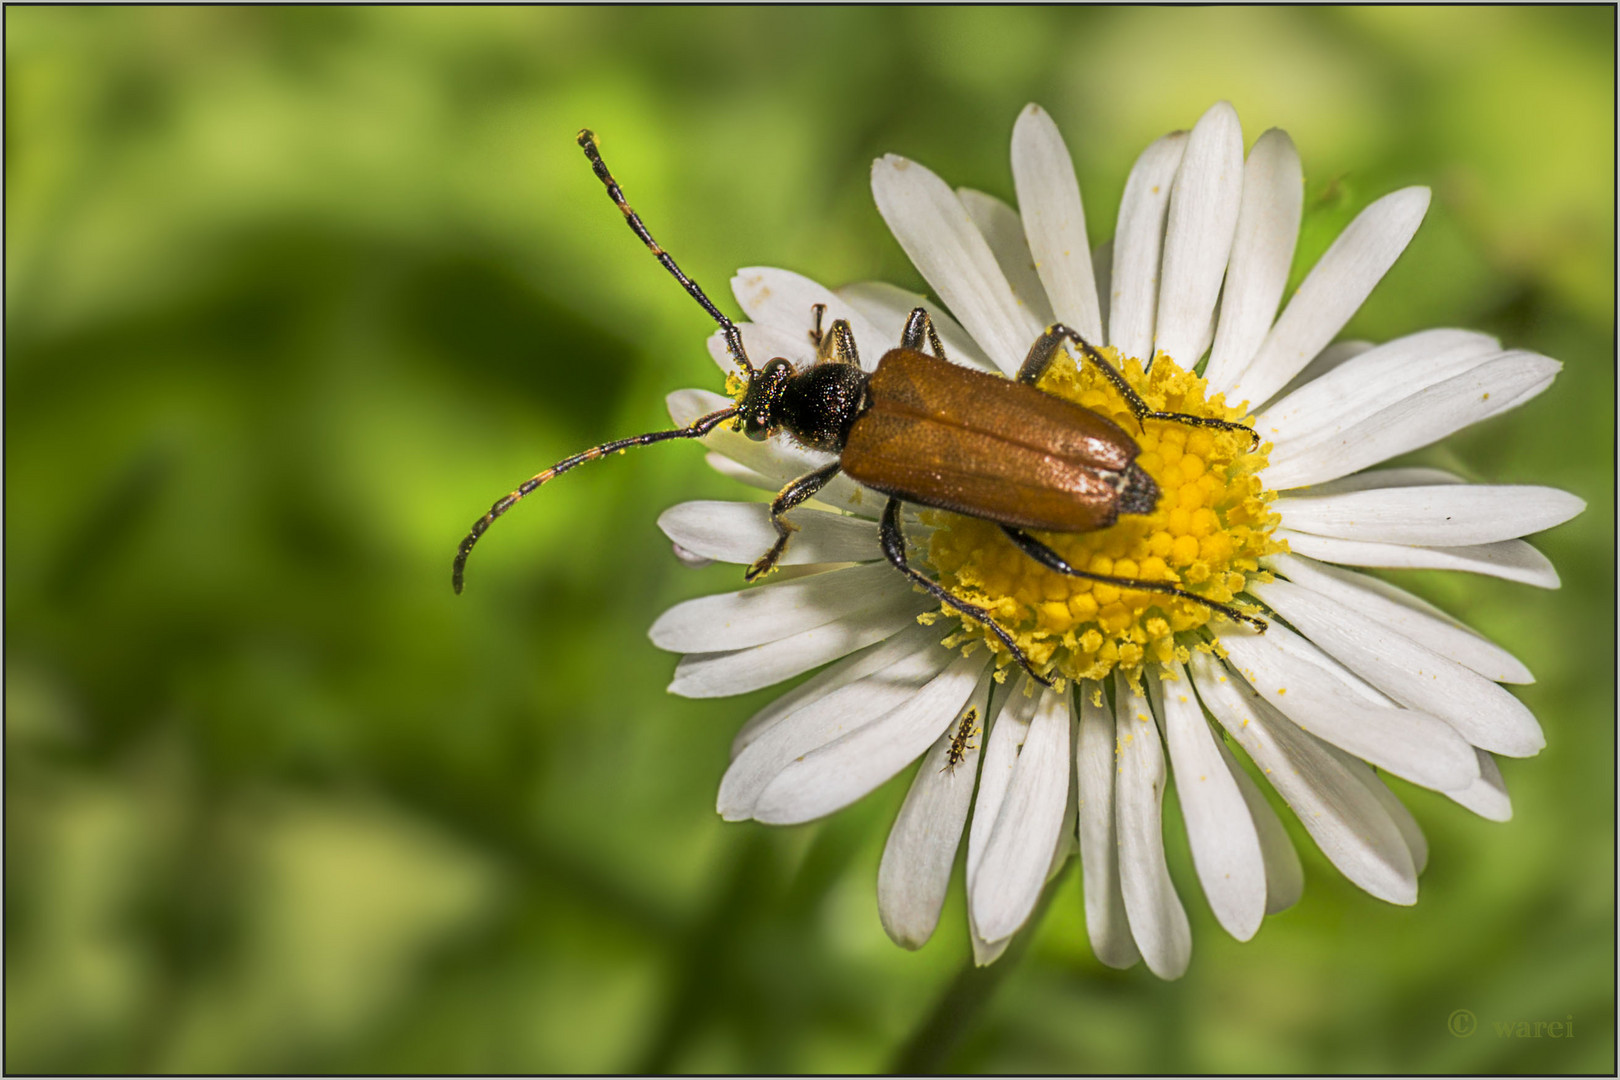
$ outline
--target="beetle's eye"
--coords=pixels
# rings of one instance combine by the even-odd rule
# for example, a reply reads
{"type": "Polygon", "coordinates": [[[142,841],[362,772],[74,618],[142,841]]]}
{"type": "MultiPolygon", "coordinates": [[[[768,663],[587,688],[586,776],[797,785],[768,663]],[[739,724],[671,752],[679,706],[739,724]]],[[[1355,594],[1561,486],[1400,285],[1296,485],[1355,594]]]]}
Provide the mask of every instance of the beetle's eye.
{"type": "Polygon", "coordinates": [[[748,414],[743,421],[743,432],[750,439],[754,441],[763,441],[769,437],[769,427],[758,414],[748,414]]]}

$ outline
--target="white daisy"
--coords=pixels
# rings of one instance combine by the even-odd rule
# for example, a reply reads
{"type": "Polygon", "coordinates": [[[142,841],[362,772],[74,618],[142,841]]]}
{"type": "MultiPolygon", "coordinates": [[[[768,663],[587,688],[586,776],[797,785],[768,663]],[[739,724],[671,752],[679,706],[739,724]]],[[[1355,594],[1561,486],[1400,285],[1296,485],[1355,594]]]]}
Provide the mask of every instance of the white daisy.
{"type": "MultiPolygon", "coordinates": [[[[1226,102],[1144,150],[1129,176],[1112,241],[1093,251],[1070,155],[1052,119],[1032,104],[1015,123],[1011,158],[1020,211],[892,154],[873,164],[872,187],[882,216],[943,305],[883,283],[829,290],[785,269],[745,269],[733,281],[749,355],[812,364],[812,307],[848,322],[868,371],[894,345],[911,308],[928,306],[951,361],[1012,375],[1046,325],[1059,320],[1100,345],[1153,407],[1230,420],[1249,416],[1264,440],[1152,420],[1142,431],[1091,363],[1060,362],[1040,386],[1126,424],[1161,494],[1156,510],[1096,532],[1046,538],[1071,563],[1116,576],[1166,580],[1265,615],[1264,635],[1192,602],[1053,574],[1026,558],[984,522],[908,507],[905,522],[915,561],[956,595],[990,609],[1057,689],[1037,687],[985,626],[941,609],[883,561],[876,520],[886,499],[841,475],[789,516],[798,527],[773,582],[677,605],[651,628],[655,644],[683,654],[670,690],[693,698],[743,694],[830,664],[756,714],[738,734],[717,803],[724,818],[791,825],[844,808],[921,758],[884,853],[877,886],[882,924],[899,944],[917,948],[933,934],[972,803],[965,858],[972,942],[980,963],[992,961],[1029,917],[1048,878],[1079,850],[1089,938],[1102,962],[1177,978],[1190,962],[1189,923],[1165,863],[1160,802],[1173,775],[1198,877],[1219,923],[1241,941],[1302,893],[1302,868],[1285,829],[1235,752],[1246,753],[1345,877],[1381,900],[1411,905],[1427,855],[1422,830],[1372,767],[1437,791],[1492,821],[1511,814],[1495,755],[1533,756],[1545,742],[1534,716],[1500,684],[1532,681],[1520,661],[1418,598],[1351,567],[1452,568],[1557,588],[1554,567],[1522,538],[1579,514],[1582,500],[1549,487],[1474,485],[1434,468],[1371,468],[1525,402],[1549,386],[1561,364],[1466,330],[1429,330],[1380,345],[1333,340],[1413,236],[1430,202],[1427,188],[1398,190],[1367,207],[1340,235],[1277,315],[1301,220],[1301,163],[1284,131],[1263,133],[1245,159],[1239,118],[1226,102]]],[[[658,520],[684,559],[752,563],[776,538],[764,503],[687,502],[658,520]]],[[[832,460],[781,437],[756,443],[726,425],[705,437],[715,469],[770,492],[832,460]]],[[[678,425],[731,404],[722,396],[690,389],[668,399],[678,425]]],[[[710,349],[724,370],[733,364],[717,334],[710,349]]]]}

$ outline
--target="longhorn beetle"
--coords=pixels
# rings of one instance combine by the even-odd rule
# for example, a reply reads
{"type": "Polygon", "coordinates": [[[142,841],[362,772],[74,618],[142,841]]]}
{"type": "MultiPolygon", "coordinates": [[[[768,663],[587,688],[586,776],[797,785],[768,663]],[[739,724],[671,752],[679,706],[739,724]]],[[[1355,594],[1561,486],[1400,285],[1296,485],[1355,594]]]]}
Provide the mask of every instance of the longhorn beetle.
{"type": "Polygon", "coordinates": [[[899,512],[903,501],[995,522],[1021,551],[1056,573],[1136,590],[1176,596],[1266,631],[1266,621],[1166,582],[1103,575],[1075,568],[1029,531],[1080,533],[1107,528],[1122,514],[1151,514],[1159,501],[1158,485],[1135,461],[1140,447],[1120,426],[1098,413],[1035,388],[1065,343],[1073,343],[1125,399],[1140,427],[1148,419],[1254,433],[1251,427],[1228,421],[1152,410],[1108,360],[1071,328],[1055,323],[1035,341],[1014,381],[949,363],[926,308],[911,311],[897,347],[886,352],[872,374],[862,370],[850,325],[839,319],[822,333],[823,307],[813,310],[817,360],[802,371],[780,356],[757,368],[749,361],[738,328],[656,242],[603,162],[592,131],[582,129],[576,140],[630,228],[666,269],[718,324],[732,359],[748,381],[739,404],[707,414],[683,428],[638,435],[590,448],[538,474],[495,503],[463,539],[453,564],[452,584],[461,592],[465,563],[473,547],[493,521],[541,485],[575,467],[622,450],[675,439],[700,438],[729,421],[756,442],[783,431],[807,448],[838,455],[838,460],[789,483],[769,505],[777,540],[744,574],[750,582],[776,566],[795,528],[784,515],[813,496],[840,472],[888,497],[881,519],[880,544],[887,561],[945,606],[990,628],[1030,676],[1048,686],[1008,631],[983,608],[960,599],[910,565],[899,512]]]}

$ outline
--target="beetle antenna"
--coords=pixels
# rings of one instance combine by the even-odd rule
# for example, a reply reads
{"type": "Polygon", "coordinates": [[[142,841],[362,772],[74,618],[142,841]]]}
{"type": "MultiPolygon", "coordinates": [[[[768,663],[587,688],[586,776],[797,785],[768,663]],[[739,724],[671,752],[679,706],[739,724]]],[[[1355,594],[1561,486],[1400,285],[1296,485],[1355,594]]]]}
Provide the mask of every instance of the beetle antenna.
{"type": "Polygon", "coordinates": [[[702,437],[739,411],[733,406],[705,415],[684,428],[637,435],[593,447],[566,459],[536,475],[496,502],[486,514],[475,523],[460,545],[453,564],[452,581],[454,590],[458,595],[463,591],[465,565],[471,550],[490,525],[520,500],[548,481],[581,465],[623,450],[671,440],[702,437]]]}
{"type": "Polygon", "coordinates": [[[745,375],[752,376],[754,369],[745,352],[741,336],[736,326],[708,297],[698,284],[681,270],[671,255],[656,242],[638,215],[627,202],[619,185],[608,169],[600,154],[594,133],[587,128],[578,132],[577,141],[590,162],[597,177],[605,186],[610,197],[623,214],[628,225],[667,270],[719,325],[733,360],[745,375]]]}

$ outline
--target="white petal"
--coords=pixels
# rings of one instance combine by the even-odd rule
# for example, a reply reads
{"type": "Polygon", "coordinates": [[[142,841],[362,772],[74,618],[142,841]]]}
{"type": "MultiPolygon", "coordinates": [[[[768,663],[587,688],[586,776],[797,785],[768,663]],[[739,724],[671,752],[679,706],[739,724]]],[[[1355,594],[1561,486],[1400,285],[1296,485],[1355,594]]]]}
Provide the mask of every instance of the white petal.
{"type": "MultiPolygon", "coordinates": [[[[742,564],[753,563],[776,539],[768,504],[721,501],[691,501],[671,507],[658,517],[658,527],[675,543],[703,558],[742,564]]],[[[874,560],[883,558],[876,525],[869,520],[801,507],[787,514],[787,520],[796,526],[780,565],[874,560]]]]}
{"type": "Polygon", "coordinates": [[[1300,388],[1334,370],[1343,364],[1375,347],[1374,343],[1362,340],[1345,340],[1328,345],[1299,373],[1275,395],[1276,400],[1282,400],[1300,388]]]}
{"type": "Polygon", "coordinates": [[[669,692],[692,698],[724,697],[743,693],[773,684],[839,658],[909,627],[918,615],[934,606],[927,597],[915,595],[767,644],[738,650],[685,655],[678,664],[669,692]]]}
{"type": "Polygon", "coordinates": [[[1242,792],[1222,759],[1185,672],[1177,662],[1165,666],[1175,677],[1173,681],[1146,676],[1155,711],[1161,719],[1195,868],[1216,919],[1236,940],[1248,941],[1258,929],[1266,910],[1266,874],[1258,834],[1242,792]]]}
{"type": "Polygon", "coordinates": [[[1502,353],[1498,341],[1487,335],[1455,329],[1436,329],[1413,334],[1367,349],[1275,401],[1256,417],[1257,430],[1274,443],[1273,460],[1284,460],[1316,442],[1324,442],[1353,429],[1378,412],[1426,388],[1484,364],[1502,353]]]}
{"type": "Polygon", "coordinates": [[[1293,490],[1302,495],[1308,496],[1345,494],[1376,489],[1420,486],[1453,485],[1467,483],[1465,479],[1447,471],[1430,467],[1395,467],[1364,471],[1320,484],[1293,490]]]}
{"type": "Polygon", "coordinates": [[[1113,259],[1113,239],[1104,242],[1094,249],[1091,257],[1097,294],[1099,298],[1100,340],[1107,341],[1109,312],[1108,303],[1111,293],[1111,279],[1113,259]]]}
{"type": "Polygon", "coordinates": [[[1070,769],[1070,707],[1067,693],[1048,689],[1043,692],[970,887],[969,899],[980,935],[991,942],[1016,933],[1033,911],[1053,861],[1053,851],[1063,833],[1070,769]]]}
{"type": "MultiPolygon", "coordinates": [[[[786,330],[754,323],[739,323],[738,328],[743,339],[744,349],[751,363],[757,368],[778,357],[790,360],[797,366],[808,366],[815,361],[815,350],[806,333],[790,333],[786,330]]],[[[727,375],[738,373],[738,369],[730,354],[723,334],[717,330],[706,341],[708,352],[719,368],[727,375]]]]}
{"type": "Polygon", "coordinates": [[[1399,830],[1375,797],[1318,743],[1273,710],[1228,669],[1206,653],[1194,652],[1190,664],[1200,699],[1288,803],[1327,858],[1352,882],[1377,898],[1408,906],[1417,900],[1417,876],[1408,847],[1399,830]]]}
{"type": "MultiPolygon", "coordinates": [[[[1006,691],[996,691],[992,705],[993,719],[988,732],[969,834],[965,875],[969,896],[1014,771],[1017,759],[1039,701],[1037,694],[1024,694],[1025,678],[1020,674],[1006,691]]],[[[1000,957],[1013,940],[1011,934],[993,942],[981,936],[971,903],[968,907],[970,938],[976,966],[986,966],[1000,957]]]]}
{"type": "Polygon", "coordinates": [[[1016,211],[1001,200],[975,189],[957,188],[957,195],[991,250],[1020,306],[1025,309],[1032,320],[1043,327],[1054,322],[1052,311],[1025,238],[1022,224],[1016,211]]]}
{"type": "Polygon", "coordinates": [[[1169,354],[1181,365],[1191,370],[1208,348],[1214,327],[1215,306],[1232,248],[1242,196],[1243,178],[1243,145],[1241,125],[1233,106],[1223,101],[1212,106],[1196,124],[1190,136],[1172,189],[1167,219],[1155,334],[1155,349],[1169,354]]]}
{"type": "Polygon", "coordinates": [[[915,624],[884,640],[846,657],[776,698],[748,720],[738,732],[732,743],[730,755],[732,762],[762,734],[783,719],[844,687],[882,671],[915,654],[939,649],[944,632],[922,624],[915,624]]]}
{"type": "Polygon", "coordinates": [[[1463,546],[1516,538],[1540,532],[1572,519],[1586,508],[1583,499],[1554,488],[1530,485],[1449,484],[1440,486],[1410,486],[1333,495],[1301,495],[1278,499],[1272,508],[1288,529],[1341,538],[1401,544],[1463,546]]]}
{"type": "MultiPolygon", "coordinates": [[[[1407,246],[1426,213],[1431,195],[1427,188],[1411,187],[1387,195],[1366,208],[1335,240],[1300,286],[1236,385],[1225,394],[1229,402],[1249,401],[1255,407],[1267,401],[1335,337],[1407,246]]],[[[1212,385],[1211,390],[1229,389],[1212,385]]]]}
{"type": "Polygon", "coordinates": [[[1187,917],[1169,876],[1163,848],[1162,803],[1166,776],[1163,749],[1146,698],[1132,691],[1122,676],[1116,676],[1116,735],[1119,769],[1115,791],[1121,884],[1128,922],[1136,943],[1149,969],[1162,979],[1176,979],[1184,973],[1190,960],[1191,938],[1187,917]]]}
{"type": "Polygon", "coordinates": [[[666,395],[666,408],[676,426],[686,426],[702,416],[736,404],[730,397],[699,388],[691,388],[673,391],[666,395]]]}
{"type": "Polygon", "coordinates": [[[660,648],[673,652],[712,653],[746,648],[788,638],[867,611],[898,608],[911,594],[911,582],[885,562],[877,562],[749,588],[733,592],[704,596],[675,605],[660,616],[649,630],[649,638],[660,648]]]}
{"type": "Polygon", "coordinates": [[[916,950],[929,939],[938,923],[974,790],[992,675],[987,666],[967,703],[922,760],[886,844],[878,874],[877,890],[880,919],[891,938],[904,947],[916,950]],[[970,713],[967,736],[960,741],[961,758],[952,764],[949,754],[965,716],[970,713]]]}
{"type": "Polygon", "coordinates": [[[1545,746],[1545,739],[1533,714],[1523,703],[1495,683],[1378,622],[1317,593],[1283,580],[1267,584],[1251,582],[1248,589],[1319,647],[1398,703],[1444,720],[1475,746],[1514,757],[1533,756],[1545,746]]]}
{"type": "Polygon", "coordinates": [[[754,819],[771,824],[798,824],[830,814],[862,798],[921,756],[958,714],[986,668],[987,660],[983,653],[967,657],[956,657],[944,671],[887,714],[788,764],[762,792],[753,810],[754,819]]]}
{"type": "Polygon", "coordinates": [[[815,352],[809,335],[814,325],[814,305],[826,305],[823,327],[828,328],[839,319],[848,320],[865,370],[872,370],[883,352],[892,345],[859,311],[832,291],[804,276],[785,270],[767,267],[741,268],[731,282],[734,295],[751,320],[779,331],[811,348],[812,358],[815,352]]]}
{"type": "Polygon", "coordinates": [[[970,920],[970,939],[973,951],[975,965],[979,967],[985,967],[999,959],[1013,941],[1012,937],[1004,938],[997,942],[986,942],[972,929],[970,920]]]}
{"type": "Polygon", "coordinates": [[[1481,777],[1471,786],[1463,790],[1443,793],[1449,798],[1465,808],[1491,821],[1506,822],[1512,818],[1511,802],[1504,781],[1494,757],[1481,749],[1478,753],[1481,777]]]}
{"type": "Polygon", "coordinates": [[[1412,857],[1415,872],[1421,875],[1427,864],[1429,853],[1428,842],[1417,821],[1405,805],[1374,771],[1363,762],[1326,743],[1318,742],[1323,750],[1333,755],[1348,772],[1367,788],[1397,827],[1412,857]]]}
{"type": "Polygon", "coordinates": [[[1030,345],[1044,328],[1036,325],[1026,309],[1020,307],[989,248],[955,193],[930,170],[895,154],[874,161],[872,176],[873,193],[879,210],[900,245],[934,291],[1000,369],[1007,374],[1016,373],[1030,345]]]}
{"type": "Polygon", "coordinates": [[[727,820],[744,820],[752,815],[762,792],[790,763],[871,722],[906,703],[951,663],[955,654],[934,642],[923,641],[920,649],[914,637],[901,648],[884,647],[874,651],[864,661],[823,686],[813,696],[797,701],[757,732],[731,764],[721,782],[717,798],[717,811],[727,820]]]}
{"type": "Polygon", "coordinates": [[[1272,535],[1274,539],[1288,541],[1291,552],[1322,561],[1354,566],[1395,569],[1446,569],[1472,572],[1551,589],[1559,588],[1560,580],[1556,570],[1547,558],[1523,540],[1508,540],[1486,545],[1451,547],[1421,547],[1335,539],[1279,529],[1272,535]]]}
{"type": "Polygon", "coordinates": [[[1436,790],[1458,790],[1477,778],[1477,765],[1471,746],[1451,726],[1425,713],[1378,704],[1354,692],[1351,685],[1356,679],[1313,646],[1274,621],[1264,636],[1245,629],[1224,632],[1219,636],[1232,664],[1269,703],[1305,730],[1403,778],[1436,790]]]}
{"type": "Polygon", "coordinates": [[[749,468],[717,452],[710,451],[705,454],[705,462],[721,475],[755,488],[774,492],[778,490],[780,485],[749,468]]]}
{"type": "MultiPolygon", "coordinates": [[[[1078,794],[1073,773],[1073,760],[1071,755],[1064,763],[1064,769],[1069,778],[1065,785],[1067,793],[1065,808],[1062,815],[1062,824],[1055,842],[1046,876],[1048,883],[1056,877],[1078,851],[1078,794]]],[[[1065,693],[1064,697],[1068,705],[1069,720],[1066,747],[1072,748],[1077,745],[1078,733],[1078,717],[1074,708],[1071,694],[1065,693]]]]}
{"type": "Polygon", "coordinates": [[[703,556],[684,547],[677,541],[672,543],[672,552],[682,565],[692,569],[699,569],[713,564],[713,559],[703,556]]]}
{"type": "Polygon", "coordinates": [[[1384,626],[1496,682],[1528,684],[1535,680],[1527,668],[1510,654],[1421,599],[1379,579],[1293,555],[1277,555],[1261,561],[1263,566],[1384,626]]]}
{"type": "Polygon", "coordinates": [[[1172,185],[1187,145],[1187,132],[1174,132],[1155,141],[1139,156],[1128,178],[1121,201],[1114,240],[1108,326],[1109,340],[1124,356],[1150,360],[1153,344],[1165,226],[1172,185]]]}
{"type": "Polygon", "coordinates": [[[1056,319],[1076,330],[1089,342],[1102,342],[1102,326],[1081,194],[1070,155],[1058,128],[1046,112],[1033,103],[1024,109],[1014,127],[1011,152],[1012,168],[1024,235],[1056,319]]]}
{"type": "Polygon", "coordinates": [[[876,327],[887,349],[899,346],[906,320],[914,308],[923,307],[927,310],[949,361],[988,371],[997,370],[967,332],[938,304],[923,296],[884,282],[864,282],[841,287],[836,292],[876,327]]]}
{"type": "Polygon", "coordinates": [[[1254,357],[1271,326],[1286,283],[1299,232],[1303,197],[1303,181],[1299,156],[1289,136],[1280,129],[1270,129],[1255,142],[1244,165],[1240,208],[1220,308],[1219,323],[1205,375],[1212,385],[1230,385],[1254,357]]]}
{"type": "Polygon", "coordinates": [[[970,827],[966,871],[966,879],[970,892],[1015,769],[1018,757],[1040,699],[1038,695],[1025,693],[1026,679],[1020,675],[1010,689],[996,692],[992,720],[988,729],[972,823],[970,827]]]}
{"type": "MultiPolygon", "coordinates": [[[[1279,634],[1269,634],[1265,639],[1280,655],[1278,661],[1289,667],[1304,665],[1313,679],[1326,679],[1330,691],[1347,693],[1363,702],[1382,707],[1395,707],[1392,700],[1324,653],[1313,644],[1284,626],[1279,634]]],[[[1249,637],[1258,636],[1249,631],[1249,637]]],[[[1225,645],[1217,638],[1218,644],[1225,645]]],[[[1240,627],[1241,632],[1248,629],[1240,627]]]]}
{"type": "Polygon", "coordinates": [[[1226,765],[1237,783],[1249,811],[1258,836],[1265,868],[1266,914],[1274,914],[1293,906],[1302,895],[1304,886],[1304,870],[1298,854],[1281,820],[1273,809],[1258,785],[1223,742],[1217,738],[1215,743],[1226,765]]]}
{"type": "Polygon", "coordinates": [[[1322,441],[1314,441],[1294,455],[1271,465],[1259,474],[1268,486],[1277,491],[1335,479],[1429,444],[1502,411],[1504,399],[1516,406],[1549,386],[1561,367],[1557,361],[1527,353],[1508,353],[1464,373],[1440,382],[1377,412],[1359,424],[1322,441]]]}
{"type": "Polygon", "coordinates": [[[1115,721],[1099,683],[1087,681],[1078,686],[1080,719],[1076,751],[1076,768],[1079,793],[1078,823],[1086,926],[1093,950],[1100,962],[1115,968],[1128,968],[1141,959],[1127,924],[1119,879],[1119,854],[1115,832],[1115,721]]]}

